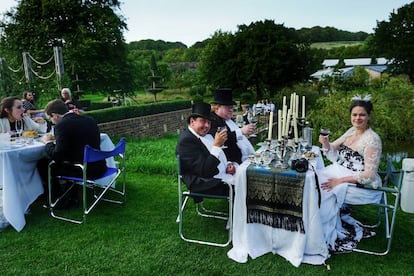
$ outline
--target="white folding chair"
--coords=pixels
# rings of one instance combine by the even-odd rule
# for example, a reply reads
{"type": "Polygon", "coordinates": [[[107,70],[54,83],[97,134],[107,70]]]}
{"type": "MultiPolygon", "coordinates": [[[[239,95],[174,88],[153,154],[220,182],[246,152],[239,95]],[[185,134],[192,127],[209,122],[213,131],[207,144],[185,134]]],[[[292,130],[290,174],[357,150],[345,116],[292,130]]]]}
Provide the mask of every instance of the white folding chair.
{"type": "Polygon", "coordinates": [[[212,246],[225,247],[230,244],[232,237],[232,222],[233,200],[233,189],[231,184],[227,184],[229,187],[229,195],[227,196],[215,195],[199,193],[195,193],[188,190],[185,184],[182,179],[180,160],[179,155],[177,155],[178,171],[178,215],[176,221],[179,226],[179,234],[182,240],[189,242],[212,246]],[[211,218],[223,220],[227,220],[227,226],[228,236],[227,240],[221,243],[219,242],[209,241],[198,239],[193,238],[189,238],[184,235],[183,224],[184,212],[190,198],[201,198],[222,200],[226,200],[228,203],[228,212],[224,212],[213,210],[208,209],[204,207],[203,201],[195,203],[195,207],[197,215],[207,218],[211,218]]]}
{"type": "Polygon", "coordinates": [[[96,205],[101,200],[114,203],[121,204],[125,203],[125,172],[125,161],[126,141],[125,137],[121,139],[112,151],[104,151],[98,150],[86,145],[84,149],[84,158],[82,164],[70,164],[79,168],[82,172],[82,177],[77,177],[61,175],[55,176],[58,179],[72,183],[70,187],[60,196],[56,199],[52,198],[53,191],[52,178],[52,172],[55,161],[50,161],[48,169],[48,185],[49,191],[48,195],[50,212],[52,217],[70,222],[80,224],[86,221],[86,217],[96,205]],[[59,205],[75,185],[82,185],[82,219],[76,219],[61,215],[56,213],[59,205]],[[105,173],[98,178],[88,178],[87,175],[88,163],[106,159],[112,157],[118,162],[118,167],[108,167],[105,173]],[[93,200],[88,200],[87,190],[93,189],[93,200]],[[108,192],[112,192],[113,196],[117,196],[121,198],[117,200],[112,197],[104,197],[108,192]],[[105,183],[100,182],[98,184],[96,181],[105,178],[105,183]],[[121,184],[115,183],[119,179],[121,179],[121,184]],[[120,189],[116,187],[120,185],[120,189]]]}

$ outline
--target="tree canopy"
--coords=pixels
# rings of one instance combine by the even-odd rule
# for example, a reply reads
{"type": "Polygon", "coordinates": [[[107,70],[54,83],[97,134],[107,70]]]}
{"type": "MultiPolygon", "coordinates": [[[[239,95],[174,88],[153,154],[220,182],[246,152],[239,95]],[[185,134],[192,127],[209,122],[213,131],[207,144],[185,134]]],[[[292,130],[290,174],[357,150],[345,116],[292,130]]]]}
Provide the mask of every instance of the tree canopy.
{"type": "MultiPolygon", "coordinates": [[[[29,52],[31,56],[41,61],[48,60],[53,53],[52,46],[59,42],[63,45],[63,58],[66,77],[63,81],[65,86],[75,87],[79,85],[82,90],[90,92],[99,91],[105,91],[109,92],[115,89],[131,90],[133,86],[132,77],[132,67],[127,61],[127,49],[122,32],[126,30],[127,26],[122,16],[117,14],[121,2],[116,0],[94,0],[74,1],[70,0],[58,1],[36,0],[21,0],[16,8],[5,14],[5,21],[0,23],[3,33],[0,42],[1,52],[11,65],[18,67],[21,63],[22,52],[29,52]]],[[[50,90],[57,85],[49,83],[44,83],[39,80],[36,85],[44,90],[50,90]]]]}
{"type": "Polygon", "coordinates": [[[253,22],[249,26],[241,24],[235,34],[216,32],[208,43],[203,53],[200,66],[200,71],[207,84],[217,87],[231,87],[238,93],[249,91],[259,99],[266,95],[273,96],[276,90],[282,87],[304,79],[308,77],[312,63],[311,51],[308,45],[301,42],[295,30],[285,27],[281,24],[276,24],[271,20],[253,22]]]}
{"type": "Polygon", "coordinates": [[[378,55],[381,55],[393,61],[391,65],[395,73],[403,73],[407,74],[412,82],[414,82],[414,2],[413,2],[398,9],[397,12],[392,12],[389,17],[389,21],[382,21],[377,23],[377,27],[375,29],[375,34],[370,42],[378,55]]]}

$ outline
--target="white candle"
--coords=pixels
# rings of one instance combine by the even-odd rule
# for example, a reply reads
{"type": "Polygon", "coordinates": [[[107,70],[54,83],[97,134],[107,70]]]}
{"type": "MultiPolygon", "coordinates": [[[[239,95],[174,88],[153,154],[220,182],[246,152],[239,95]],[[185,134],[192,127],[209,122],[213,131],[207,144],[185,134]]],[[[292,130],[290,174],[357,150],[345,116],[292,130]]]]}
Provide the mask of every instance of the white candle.
{"type": "Polygon", "coordinates": [[[268,139],[271,140],[272,138],[273,122],[273,113],[271,110],[269,117],[270,115],[269,120],[269,126],[268,135],[268,139]]]}
{"type": "Polygon", "coordinates": [[[303,96],[302,99],[302,118],[303,118],[307,117],[305,115],[305,96],[303,96]]]}
{"type": "Polygon", "coordinates": [[[286,105],[286,96],[283,96],[283,100],[282,107],[286,105]]]}
{"type": "Polygon", "coordinates": [[[287,106],[285,105],[283,106],[282,121],[282,134],[280,135],[284,136],[285,135],[284,132],[286,127],[287,115],[287,106]]]}
{"type": "Polygon", "coordinates": [[[294,122],[293,120],[294,126],[294,138],[296,143],[298,143],[298,131],[297,122],[297,118],[298,117],[294,116],[294,122]]]}
{"type": "Polygon", "coordinates": [[[289,131],[289,127],[290,123],[291,115],[292,110],[290,109],[289,108],[287,115],[285,128],[284,132],[284,136],[287,136],[289,131]]]}
{"type": "Polygon", "coordinates": [[[294,114],[297,119],[299,116],[299,95],[295,95],[295,114],[294,114]]]}
{"type": "Polygon", "coordinates": [[[278,112],[278,141],[281,141],[282,139],[282,110],[279,109],[278,112]]]}

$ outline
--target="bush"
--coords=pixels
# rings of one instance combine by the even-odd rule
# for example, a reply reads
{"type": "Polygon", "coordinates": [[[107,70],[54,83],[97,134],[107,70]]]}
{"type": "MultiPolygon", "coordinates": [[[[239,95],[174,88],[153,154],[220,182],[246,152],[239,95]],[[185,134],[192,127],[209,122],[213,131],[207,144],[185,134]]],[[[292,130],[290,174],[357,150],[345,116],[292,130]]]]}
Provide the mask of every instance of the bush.
{"type": "MultiPolygon", "coordinates": [[[[407,79],[400,77],[394,77],[384,81],[383,87],[373,87],[361,88],[357,90],[345,91],[338,91],[327,96],[319,98],[308,115],[308,118],[316,130],[322,127],[331,128],[331,141],[337,138],[345,132],[351,126],[349,109],[352,96],[357,95],[365,96],[367,94],[371,95],[374,109],[371,115],[370,122],[370,126],[381,136],[383,145],[391,146],[401,142],[406,142],[411,141],[414,134],[414,122],[412,119],[414,116],[414,87],[407,79]]],[[[316,133],[314,139],[317,140],[316,133]]]]}

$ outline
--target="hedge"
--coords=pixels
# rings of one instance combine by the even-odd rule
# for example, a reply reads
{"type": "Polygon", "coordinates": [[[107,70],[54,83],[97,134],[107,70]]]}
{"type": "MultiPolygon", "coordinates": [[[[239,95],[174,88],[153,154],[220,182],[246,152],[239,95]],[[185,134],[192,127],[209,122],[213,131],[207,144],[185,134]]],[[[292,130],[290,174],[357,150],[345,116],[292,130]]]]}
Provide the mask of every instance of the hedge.
{"type": "Polygon", "coordinates": [[[97,123],[102,123],[132,118],[173,111],[191,108],[191,102],[188,100],[177,100],[175,101],[150,103],[148,104],[129,106],[123,106],[107,108],[96,110],[87,111],[83,114],[93,117],[97,123]]]}

